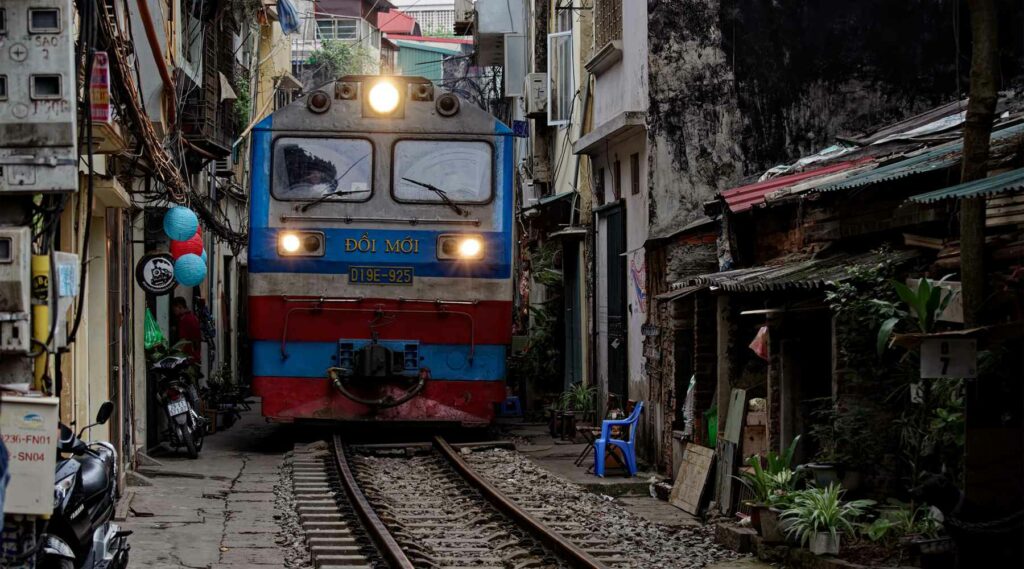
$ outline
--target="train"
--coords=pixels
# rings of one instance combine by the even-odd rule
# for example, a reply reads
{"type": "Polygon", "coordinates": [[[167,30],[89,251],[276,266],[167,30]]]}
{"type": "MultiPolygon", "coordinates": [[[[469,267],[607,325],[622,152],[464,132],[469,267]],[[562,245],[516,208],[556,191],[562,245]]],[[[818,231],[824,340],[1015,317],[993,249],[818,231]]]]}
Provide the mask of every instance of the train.
{"type": "Polygon", "coordinates": [[[495,117],[419,76],[342,76],[275,111],[253,128],[247,271],[253,393],[262,398],[262,414],[272,421],[391,422],[455,423],[464,426],[489,426],[506,395],[507,356],[512,334],[513,186],[513,132],[495,117]]]}

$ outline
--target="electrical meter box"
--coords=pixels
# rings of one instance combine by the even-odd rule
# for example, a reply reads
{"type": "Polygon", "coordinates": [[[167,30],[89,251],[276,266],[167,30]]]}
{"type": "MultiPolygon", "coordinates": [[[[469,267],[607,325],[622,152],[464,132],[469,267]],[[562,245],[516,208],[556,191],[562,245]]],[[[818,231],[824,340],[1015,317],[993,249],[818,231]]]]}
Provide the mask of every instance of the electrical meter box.
{"type": "Polygon", "coordinates": [[[50,397],[10,396],[6,394],[0,402],[0,432],[10,455],[9,470],[11,476],[4,504],[4,514],[46,515],[52,514],[54,501],[54,475],[58,430],[58,398],[50,397]]]}
{"type": "Polygon", "coordinates": [[[0,353],[26,353],[30,351],[31,334],[30,323],[31,231],[30,227],[0,227],[0,353]]]}
{"type": "Polygon", "coordinates": [[[3,0],[0,4],[0,194],[17,193],[69,192],[77,190],[76,115],[76,78],[74,61],[73,10],[72,0],[3,0]]]}

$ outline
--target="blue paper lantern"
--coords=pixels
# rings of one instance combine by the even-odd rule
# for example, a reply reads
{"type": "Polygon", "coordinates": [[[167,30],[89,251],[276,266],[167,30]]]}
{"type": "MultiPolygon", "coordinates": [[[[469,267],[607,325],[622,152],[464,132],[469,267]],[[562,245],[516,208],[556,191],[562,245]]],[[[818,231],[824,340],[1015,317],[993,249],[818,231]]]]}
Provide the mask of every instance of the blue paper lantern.
{"type": "Polygon", "coordinates": [[[208,257],[207,253],[204,248],[201,253],[201,258],[204,264],[205,265],[208,261],[208,257]]]}
{"type": "Polygon", "coordinates": [[[163,221],[163,227],[166,235],[171,239],[177,241],[187,241],[195,235],[198,229],[198,219],[195,213],[191,210],[182,206],[177,206],[168,210],[165,215],[163,221]]]}
{"type": "Polygon", "coordinates": [[[207,267],[203,260],[199,255],[191,254],[186,254],[178,258],[174,264],[174,275],[179,284],[186,286],[195,286],[201,283],[205,278],[207,271],[207,267]]]}

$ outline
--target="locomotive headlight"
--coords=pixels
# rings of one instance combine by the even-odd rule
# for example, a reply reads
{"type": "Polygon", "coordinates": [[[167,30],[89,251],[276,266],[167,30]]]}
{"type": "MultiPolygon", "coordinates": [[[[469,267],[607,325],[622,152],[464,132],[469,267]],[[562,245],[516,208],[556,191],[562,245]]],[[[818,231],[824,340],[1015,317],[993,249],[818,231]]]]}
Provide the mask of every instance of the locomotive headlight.
{"type": "Polygon", "coordinates": [[[326,238],[323,232],[317,231],[285,231],[280,234],[278,240],[278,254],[282,256],[295,257],[310,257],[323,256],[325,252],[326,238]]]}
{"type": "Polygon", "coordinates": [[[475,259],[480,257],[483,249],[483,245],[480,239],[474,237],[470,237],[462,240],[458,245],[458,254],[461,258],[468,259],[475,259]]]}
{"type": "Polygon", "coordinates": [[[371,89],[369,93],[369,104],[374,111],[381,114],[388,114],[394,111],[398,106],[400,99],[400,95],[396,86],[390,81],[383,80],[376,83],[371,89]]]}
{"type": "Polygon", "coordinates": [[[477,235],[450,234],[439,236],[438,243],[437,255],[439,259],[450,260],[475,260],[483,258],[484,248],[483,239],[477,235]]]}
{"type": "Polygon", "coordinates": [[[279,239],[279,246],[281,250],[286,253],[294,253],[298,251],[301,244],[299,236],[294,233],[283,233],[279,239]]]}

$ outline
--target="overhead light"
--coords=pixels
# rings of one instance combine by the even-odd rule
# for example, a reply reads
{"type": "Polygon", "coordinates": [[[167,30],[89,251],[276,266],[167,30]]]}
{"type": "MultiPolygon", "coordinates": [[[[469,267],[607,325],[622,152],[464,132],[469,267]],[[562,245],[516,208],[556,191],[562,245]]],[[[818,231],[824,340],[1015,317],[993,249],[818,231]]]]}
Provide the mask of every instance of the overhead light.
{"type": "Polygon", "coordinates": [[[383,80],[376,83],[371,89],[369,93],[369,104],[374,111],[381,114],[388,114],[394,111],[397,107],[400,101],[400,95],[398,89],[391,81],[383,80]]]}

